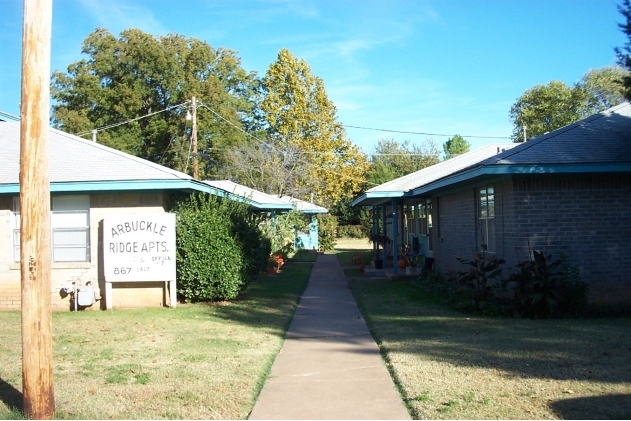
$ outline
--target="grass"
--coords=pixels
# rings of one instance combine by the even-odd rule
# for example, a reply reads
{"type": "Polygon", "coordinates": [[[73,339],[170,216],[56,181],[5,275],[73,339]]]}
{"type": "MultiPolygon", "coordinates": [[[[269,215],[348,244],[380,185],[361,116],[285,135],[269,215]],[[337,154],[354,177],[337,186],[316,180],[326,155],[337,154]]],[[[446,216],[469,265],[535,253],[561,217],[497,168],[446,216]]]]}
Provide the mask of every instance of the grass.
{"type": "Polygon", "coordinates": [[[290,254],[288,261],[291,262],[310,262],[312,263],[316,261],[317,257],[317,252],[310,250],[300,249],[291,255],[290,254]]]}
{"type": "Polygon", "coordinates": [[[631,318],[569,319],[533,320],[479,317],[463,314],[438,304],[433,297],[407,281],[368,279],[348,281],[390,371],[412,416],[417,419],[544,419],[556,418],[585,419],[630,419],[631,414],[631,318]]]}
{"type": "MultiPolygon", "coordinates": [[[[305,288],[313,265],[288,263],[277,275],[264,276],[250,285],[244,294],[232,302],[206,303],[181,305],[176,309],[159,309],[77,312],[79,313],[53,313],[53,345],[56,418],[65,419],[245,419],[251,410],[281,345],[300,297],[305,288]]],[[[19,312],[0,312],[0,358],[0,419],[21,418],[21,345],[19,312]]]]}

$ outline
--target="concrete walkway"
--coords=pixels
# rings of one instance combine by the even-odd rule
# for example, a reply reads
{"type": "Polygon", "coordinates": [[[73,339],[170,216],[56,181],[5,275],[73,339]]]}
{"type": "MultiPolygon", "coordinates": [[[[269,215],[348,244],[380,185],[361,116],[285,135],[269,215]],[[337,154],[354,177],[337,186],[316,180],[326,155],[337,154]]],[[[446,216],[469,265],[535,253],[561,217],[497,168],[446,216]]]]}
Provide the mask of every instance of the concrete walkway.
{"type": "Polygon", "coordinates": [[[411,419],[408,414],[381,358],[378,348],[371,335],[350,291],[343,271],[335,255],[319,255],[314,267],[306,290],[301,299],[282,348],[273,365],[270,376],[263,388],[249,419],[411,419]]]}

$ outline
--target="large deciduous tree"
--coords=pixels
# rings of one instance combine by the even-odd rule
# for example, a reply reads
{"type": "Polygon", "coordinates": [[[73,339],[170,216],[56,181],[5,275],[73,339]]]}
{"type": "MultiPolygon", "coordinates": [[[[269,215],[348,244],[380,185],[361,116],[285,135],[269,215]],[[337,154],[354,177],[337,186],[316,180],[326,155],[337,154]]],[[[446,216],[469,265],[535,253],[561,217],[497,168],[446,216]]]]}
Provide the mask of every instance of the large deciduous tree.
{"type": "Polygon", "coordinates": [[[625,70],[618,66],[612,66],[589,70],[581,79],[576,86],[584,91],[586,95],[586,102],[585,107],[582,111],[582,116],[586,117],[594,114],[619,104],[625,101],[623,81],[627,74],[625,70]]]}
{"type": "Polygon", "coordinates": [[[545,85],[538,85],[525,91],[511,108],[510,113],[510,118],[514,126],[512,139],[516,142],[523,142],[524,138],[523,134],[525,126],[528,139],[539,136],[545,133],[572,123],[620,103],[624,100],[624,89],[622,81],[628,73],[622,68],[614,66],[591,70],[584,74],[580,81],[571,87],[560,81],[553,81],[545,85]]]}
{"type": "Polygon", "coordinates": [[[446,160],[458,155],[469,152],[471,146],[469,142],[459,135],[455,135],[447,140],[443,145],[444,159],[446,160]]]}
{"type": "Polygon", "coordinates": [[[583,91],[571,88],[561,81],[553,81],[545,85],[538,85],[525,91],[510,110],[510,117],[514,125],[513,138],[515,142],[524,142],[523,128],[526,127],[526,137],[530,139],[574,122],[581,118],[581,109],[585,107],[586,99],[583,91]]]}
{"type": "Polygon", "coordinates": [[[302,152],[302,159],[310,163],[310,169],[305,178],[319,180],[313,191],[318,202],[327,206],[344,197],[351,196],[361,188],[368,165],[367,159],[360,149],[345,138],[345,131],[337,119],[337,109],[328,97],[322,79],[313,75],[309,66],[304,60],[298,59],[286,49],[281,49],[276,61],[270,65],[263,80],[264,98],[261,104],[262,114],[268,126],[269,136],[277,143],[297,146],[302,152]]]}
{"type": "Polygon", "coordinates": [[[191,127],[185,120],[186,106],[176,107],[195,96],[202,105],[198,107],[198,148],[204,158],[200,170],[201,175],[210,170],[210,164],[221,159],[220,149],[243,142],[245,136],[241,129],[256,126],[254,110],[259,96],[256,74],[243,69],[235,52],[227,49],[214,49],[205,42],[175,34],[156,37],[136,29],[125,30],[117,38],[105,29],[98,28],[84,40],[82,51],[87,57],[69,65],[66,73],[55,71],[52,78],[52,96],[55,101],[53,108],[52,121],[55,126],[69,133],[88,133],[92,130],[135,119],[133,122],[117,126],[98,132],[98,142],[155,162],[180,170],[186,170],[190,147],[191,127]]]}
{"type": "Polygon", "coordinates": [[[421,145],[411,145],[409,141],[398,142],[393,139],[381,139],[374,148],[371,154],[371,164],[368,177],[369,182],[376,184],[381,184],[391,180],[414,172],[439,162],[439,152],[435,143],[431,140],[427,140],[421,145]]]}
{"type": "Polygon", "coordinates": [[[307,197],[319,184],[319,180],[304,177],[312,172],[311,164],[304,158],[301,150],[297,145],[270,140],[266,142],[252,141],[237,148],[226,150],[224,155],[225,163],[221,173],[222,178],[227,178],[268,194],[278,196],[307,197]]]}

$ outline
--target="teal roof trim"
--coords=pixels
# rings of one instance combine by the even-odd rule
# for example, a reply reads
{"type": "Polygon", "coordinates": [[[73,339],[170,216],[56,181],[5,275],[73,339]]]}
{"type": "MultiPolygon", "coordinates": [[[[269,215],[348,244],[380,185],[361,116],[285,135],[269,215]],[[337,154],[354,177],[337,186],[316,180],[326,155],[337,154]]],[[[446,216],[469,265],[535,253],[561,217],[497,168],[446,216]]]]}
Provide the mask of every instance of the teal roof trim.
{"type": "Polygon", "coordinates": [[[377,191],[373,192],[366,192],[361,195],[352,201],[351,206],[368,206],[373,205],[380,204],[394,198],[399,198],[404,197],[408,195],[408,193],[401,191],[377,191]]]}
{"type": "MultiPolygon", "coordinates": [[[[50,193],[75,192],[100,192],[123,191],[152,190],[190,190],[211,193],[207,185],[193,180],[127,180],[123,181],[96,181],[74,182],[54,182],[50,183],[50,193]]],[[[19,185],[18,183],[0,185],[0,194],[19,193],[19,185]]]]}
{"type": "Polygon", "coordinates": [[[284,211],[289,211],[293,209],[293,205],[286,203],[261,203],[253,200],[244,196],[228,192],[224,190],[210,185],[206,183],[202,183],[209,189],[206,190],[217,196],[224,197],[234,201],[244,202],[256,210],[265,211],[277,210],[284,211]]]}
{"type": "Polygon", "coordinates": [[[557,174],[580,173],[584,174],[593,173],[606,173],[627,172],[631,171],[631,163],[623,163],[607,164],[604,163],[600,164],[568,164],[546,165],[531,165],[497,164],[480,167],[475,167],[469,170],[449,176],[413,190],[411,195],[416,196],[426,194],[442,188],[448,187],[480,177],[485,176],[537,174],[557,174]]]}

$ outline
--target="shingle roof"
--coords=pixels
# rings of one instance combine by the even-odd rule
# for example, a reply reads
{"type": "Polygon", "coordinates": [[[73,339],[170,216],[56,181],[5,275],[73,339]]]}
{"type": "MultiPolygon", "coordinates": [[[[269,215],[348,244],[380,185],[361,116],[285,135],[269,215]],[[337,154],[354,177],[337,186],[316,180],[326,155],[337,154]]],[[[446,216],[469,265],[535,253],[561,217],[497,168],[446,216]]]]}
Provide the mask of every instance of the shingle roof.
{"type": "Polygon", "coordinates": [[[352,202],[352,206],[356,206],[361,205],[365,206],[376,205],[393,198],[400,198],[412,195],[413,190],[447,176],[470,166],[498,153],[512,148],[517,145],[513,143],[500,144],[486,145],[476,150],[459,155],[431,166],[371,188],[352,202]]]}
{"type": "Polygon", "coordinates": [[[519,174],[569,174],[606,172],[610,173],[631,171],[631,104],[626,102],[619,105],[518,145],[511,149],[415,189],[411,194],[418,195],[431,193],[443,188],[448,188],[477,179],[488,176],[519,174]]]}
{"type": "MultiPolygon", "coordinates": [[[[88,140],[51,128],[49,139],[49,170],[51,183],[60,182],[118,181],[139,180],[194,180],[188,175],[88,140]]],[[[19,184],[20,140],[20,122],[0,122],[0,184],[19,184]]]]}
{"type": "Polygon", "coordinates": [[[290,210],[293,208],[291,204],[279,198],[251,188],[233,182],[229,180],[206,180],[203,182],[226,193],[245,198],[249,200],[250,204],[259,209],[271,209],[290,210]]]}
{"type": "Polygon", "coordinates": [[[288,196],[282,196],[281,199],[293,205],[296,209],[298,211],[305,213],[328,213],[328,209],[322,207],[310,202],[298,199],[288,196]]]}
{"type": "Polygon", "coordinates": [[[517,145],[513,143],[486,145],[476,150],[459,155],[431,166],[393,180],[367,190],[367,192],[392,192],[397,191],[406,192],[427,183],[438,179],[470,166],[498,153],[512,148],[517,145]]]}
{"type": "Polygon", "coordinates": [[[602,164],[631,163],[631,104],[627,102],[609,109],[521,144],[511,150],[478,163],[482,165],[544,165],[567,164],[602,164]]]}

